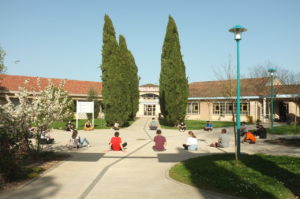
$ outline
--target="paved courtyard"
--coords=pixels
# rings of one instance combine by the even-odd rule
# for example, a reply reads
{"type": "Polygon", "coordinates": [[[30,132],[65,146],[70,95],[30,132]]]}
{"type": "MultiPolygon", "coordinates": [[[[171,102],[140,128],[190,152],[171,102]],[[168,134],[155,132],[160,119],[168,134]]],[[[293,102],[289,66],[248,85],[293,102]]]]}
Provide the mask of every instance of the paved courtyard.
{"type": "MultiPolygon", "coordinates": [[[[0,199],[16,199],[23,198],[38,199],[43,198],[59,199],[78,198],[97,199],[101,198],[110,199],[122,199],[126,198],[135,199],[144,199],[163,198],[182,199],[186,198],[193,199],[211,199],[234,198],[195,188],[175,181],[171,179],[168,174],[169,168],[176,163],[189,158],[216,153],[221,153],[234,152],[234,140],[232,129],[228,127],[231,137],[231,147],[227,149],[218,149],[209,147],[210,143],[217,140],[220,130],[215,128],[213,132],[205,132],[202,130],[194,131],[199,141],[200,150],[193,152],[184,151],[181,146],[186,140],[187,132],[182,133],[176,130],[167,130],[163,129],[162,133],[167,139],[167,150],[163,152],[155,152],[151,149],[153,144],[152,139],[155,135],[155,131],[148,130],[148,124],[151,118],[140,118],[131,127],[120,130],[120,135],[124,141],[128,142],[126,152],[121,152],[108,151],[108,144],[109,140],[113,135],[114,131],[110,129],[103,130],[85,131],[80,131],[79,134],[82,138],[85,137],[91,142],[91,147],[78,150],[68,151],[72,156],[44,173],[41,177],[34,180],[24,186],[12,191],[0,194],[0,199]]],[[[300,156],[300,149],[295,147],[290,147],[267,144],[260,140],[254,145],[246,144],[242,144],[241,148],[242,152],[249,153],[253,153],[262,152],[270,154],[279,154],[296,156],[300,156]]],[[[58,150],[63,149],[71,136],[70,132],[56,130],[52,132],[56,142],[54,147],[58,150]]]]}

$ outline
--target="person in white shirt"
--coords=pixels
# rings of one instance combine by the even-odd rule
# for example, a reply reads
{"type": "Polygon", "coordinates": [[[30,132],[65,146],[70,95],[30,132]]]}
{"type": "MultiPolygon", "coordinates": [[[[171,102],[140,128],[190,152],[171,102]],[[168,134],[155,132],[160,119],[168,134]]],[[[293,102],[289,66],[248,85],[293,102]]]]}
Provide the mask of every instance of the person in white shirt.
{"type": "Polygon", "coordinates": [[[150,130],[157,130],[158,126],[158,124],[156,120],[154,119],[156,118],[152,118],[152,119],[149,125],[150,130]]]}
{"type": "Polygon", "coordinates": [[[197,150],[198,148],[198,141],[195,135],[192,131],[190,131],[188,132],[189,136],[187,139],[186,144],[183,144],[184,149],[187,150],[197,150]]]}

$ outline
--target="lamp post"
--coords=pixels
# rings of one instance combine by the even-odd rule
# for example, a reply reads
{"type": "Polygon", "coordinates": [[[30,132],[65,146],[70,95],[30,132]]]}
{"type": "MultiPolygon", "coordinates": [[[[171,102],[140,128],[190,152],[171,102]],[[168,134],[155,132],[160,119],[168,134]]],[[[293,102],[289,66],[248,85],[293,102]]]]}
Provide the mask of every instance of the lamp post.
{"type": "Polygon", "coordinates": [[[246,32],[247,30],[247,29],[240,25],[237,25],[233,27],[228,31],[234,33],[234,37],[236,41],[237,45],[237,80],[236,94],[237,98],[236,113],[236,120],[237,128],[236,126],[237,134],[236,132],[237,150],[237,157],[239,160],[240,152],[240,68],[239,49],[239,41],[241,40],[241,36],[242,32],[246,32]]]}
{"type": "Polygon", "coordinates": [[[276,71],[276,69],[270,68],[269,70],[268,68],[269,75],[270,73],[271,81],[271,105],[270,103],[271,111],[271,133],[273,133],[274,125],[274,85],[273,87],[274,79],[274,74],[276,71]]]}

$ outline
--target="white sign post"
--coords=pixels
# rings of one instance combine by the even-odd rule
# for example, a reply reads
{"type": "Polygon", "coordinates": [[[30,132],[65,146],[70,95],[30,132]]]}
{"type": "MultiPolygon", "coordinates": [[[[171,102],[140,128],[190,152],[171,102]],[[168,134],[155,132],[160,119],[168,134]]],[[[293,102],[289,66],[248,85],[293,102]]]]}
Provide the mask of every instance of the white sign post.
{"type": "Polygon", "coordinates": [[[76,120],[76,127],[78,130],[78,113],[92,113],[92,124],[94,128],[94,101],[77,101],[76,106],[77,107],[76,110],[77,115],[76,120]]]}

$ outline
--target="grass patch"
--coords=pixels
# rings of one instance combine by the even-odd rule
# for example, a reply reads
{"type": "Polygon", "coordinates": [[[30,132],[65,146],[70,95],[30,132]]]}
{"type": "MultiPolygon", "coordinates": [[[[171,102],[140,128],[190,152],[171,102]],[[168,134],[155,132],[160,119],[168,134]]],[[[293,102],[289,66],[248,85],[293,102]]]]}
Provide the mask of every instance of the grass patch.
{"type": "MultiPolygon", "coordinates": [[[[206,126],[207,122],[208,121],[194,120],[185,120],[185,123],[187,127],[187,130],[197,130],[202,129],[206,126]]],[[[214,128],[229,127],[233,126],[235,125],[231,122],[223,121],[214,121],[210,122],[212,123],[214,128]]],[[[166,122],[162,119],[161,118],[160,123],[161,127],[165,129],[178,129],[178,127],[176,126],[168,126],[166,122]]]]}
{"type": "MultiPolygon", "coordinates": [[[[108,127],[105,120],[101,119],[95,119],[94,122],[94,128],[97,129],[108,129],[112,127],[108,127]]],[[[58,121],[53,123],[52,128],[57,129],[64,130],[66,127],[66,122],[60,121],[58,121]]],[[[83,130],[85,122],[88,121],[85,119],[81,119],[79,120],[78,121],[78,130],[83,130]]],[[[76,128],[76,120],[73,120],[72,123],[76,128]]]]}
{"type": "Polygon", "coordinates": [[[284,156],[275,156],[259,154],[252,155],[242,154],[240,161],[234,161],[234,154],[219,154],[191,159],[173,166],[169,172],[172,178],[179,181],[196,187],[251,199],[265,198],[272,199],[292,199],[300,196],[300,158],[284,156]]]}
{"type": "MultiPolygon", "coordinates": [[[[99,119],[99,118],[94,120],[94,128],[97,129],[110,129],[111,127],[106,125],[108,124],[106,122],[104,119],[99,119]]],[[[64,129],[66,128],[66,122],[60,121],[56,121],[58,122],[54,122],[51,127],[55,129],[65,130],[64,129]]],[[[84,129],[84,125],[87,120],[88,119],[82,119],[78,120],[78,130],[82,130],[84,129]]],[[[135,121],[129,121],[127,125],[124,126],[127,127],[131,125],[135,121]]],[[[73,120],[72,123],[76,128],[76,120],[73,120]]]]}
{"type": "Polygon", "coordinates": [[[268,133],[273,134],[288,135],[299,135],[300,133],[300,126],[298,125],[294,126],[296,125],[284,125],[280,126],[275,126],[273,132],[271,133],[271,129],[268,128],[267,131],[268,133]]]}

